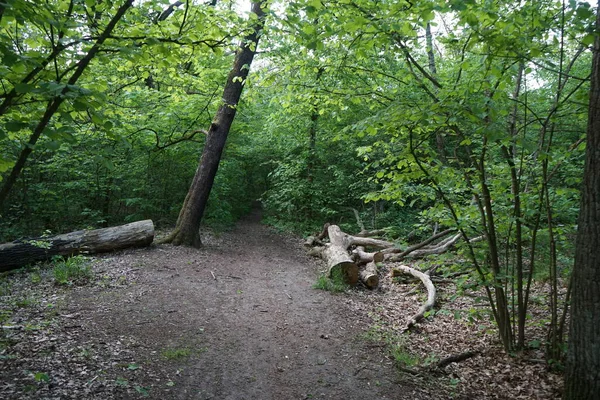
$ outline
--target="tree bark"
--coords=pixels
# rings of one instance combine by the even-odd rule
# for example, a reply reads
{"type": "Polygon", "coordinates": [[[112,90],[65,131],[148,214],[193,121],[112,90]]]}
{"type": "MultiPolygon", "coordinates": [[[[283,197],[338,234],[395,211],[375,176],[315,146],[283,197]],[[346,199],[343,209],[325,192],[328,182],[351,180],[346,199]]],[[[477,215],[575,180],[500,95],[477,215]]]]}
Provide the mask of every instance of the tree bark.
{"type": "Polygon", "coordinates": [[[11,242],[11,243],[0,244],[0,272],[10,270],[33,262],[45,260],[57,255],[70,256],[81,253],[90,254],[113,251],[133,247],[143,247],[151,244],[154,237],[154,228],[152,220],[144,220],[120,226],[93,230],[83,230],[46,238],[38,238],[11,242]]]}
{"type": "Polygon", "coordinates": [[[565,387],[563,399],[567,400],[582,399],[600,399],[600,38],[597,33],[600,28],[600,11],[597,11],[596,36],[594,47],[586,145],[586,156],[575,255],[575,260],[572,278],[572,309],[568,349],[565,374],[565,387]]]}
{"type": "Polygon", "coordinates": [[[195,247],[201,247],[199,231],[201,221],[214,181],[230,128],[235,117],[239,100],[253,59],[257,48],[259,39],[264,23],[265,14],[262,8],[264,1],[254,1],[252,5],[251,11],[258,16],[252,32],[243,39],[238,50],[224,89],[222,106],[220,106],[208,131],[205,145],[199,165],[181,210],[175,230],[162,242],[170,242],[175,245],[183,245],[195,247]]]}

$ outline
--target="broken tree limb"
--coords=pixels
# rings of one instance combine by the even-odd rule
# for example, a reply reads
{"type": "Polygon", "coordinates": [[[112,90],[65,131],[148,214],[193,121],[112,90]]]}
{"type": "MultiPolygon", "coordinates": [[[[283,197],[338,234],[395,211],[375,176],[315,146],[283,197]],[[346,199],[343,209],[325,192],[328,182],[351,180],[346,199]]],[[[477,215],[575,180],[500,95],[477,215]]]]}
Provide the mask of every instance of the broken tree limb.
{"type": "Polygon", "coordinates": [[[352,253],[354,254],[355,258],[358,263],[368,263],[374,261],[377,263],[384,261],[384,254],[381,252],[376,252],[370,253],[365,251],[364,247],[358,246],[352,253]]]}
{"type": "Polygon", "coordinates": [[[479,354],[481,352],[477,351],[468,351],[466,352],[450,356],[443,359],[439,361],[436,365],[437,369],[442,369],[452,363],[457,362],[463,361],[473,357],[479,354]]]}
{"type": "Polygon", "coordinates": [[[316,236],[317,239],[322,240],[326,237],[328,236],[328,229],[330,225],[330,223],[325,223],[321,232],[317,235],[316,236]]]}
{"type": "Polygon", "coordinates": [[[0,244],[0,272],[7,271],[33,262],[45,260],[57,255],[62,256],[70,256],[78,254],[90,254],[108,252],[133,247],[142,247],[150,245],[154,238],[154,226],[152,220],[143,220],[119,226],[94,230],[84,230],[72,232],[51,237],[46,237],[23,240],[0,244]]]}
{"type": "Polygon", "coordinates": [[[421,320],[424,318],[425,313],[433,308],[436,300],[436,290],[429,276],[422,272],[404,265],[400,265],[392,269],[392,275],[403,273],[409,274],[420,279],[426,288],[428,295],[427,301],[421,306],[419,310],[409,321],[404,331],[408,331],[421,320]]]}
{"type": "Polygon", "coordinates": [[[406,250],[399,254],[388,254],[386,257],[386,261],[397,262],[402,260],[407,257],[414,258],[419,258],[423,257],[427,255],[437,254],[441,254],[447,251],[461,238],[461,234],[457,234],[443,241],[436,245],[427,247],[423,246],[418,249],[410,248],[406,250]]]}
{"type": "Polygon", "coordinates": [[[414,251],[422,248],[428,245],[434,241],[451,233],[455,231],[454,229],[448,229],[443,231],[432,236],[424,241],[409,247],[402,251],[401,249],[393,248],[383,250],[384,253],[388,254],[399,253],[397,257],[404,257],[414,251]]]}
{"type": "Polygon", "coordinates": [[[372,261],[366,264],[364,268],[360,270],[359,275],[360,279],[364,284],[367,288],[372,290],[378,287],[379,281],[379,277],[376,262],[372,261]]]}
{"type": "Polygon", "coordinates": [[[356,221],[361,231],[353,236],[360,237],[370,237],[383,235],[386,233],[386,229],[368,230],[366,229],[358,211],[354,208],[351,208],[355,216],[356,221]]]}

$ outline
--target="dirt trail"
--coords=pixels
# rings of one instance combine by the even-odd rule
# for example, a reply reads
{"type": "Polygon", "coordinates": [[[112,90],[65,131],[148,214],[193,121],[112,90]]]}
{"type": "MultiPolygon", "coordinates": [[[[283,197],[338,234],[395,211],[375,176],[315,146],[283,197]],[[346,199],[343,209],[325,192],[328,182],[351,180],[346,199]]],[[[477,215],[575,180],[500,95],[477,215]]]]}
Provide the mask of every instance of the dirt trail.
{"type": "Polygon", "coordinates": [[[82,340],[100,347],[117,341],[120,345],[112,364],[128,379],[127,388],[112,394],[117,398],[131,398],[133,383],[145,397],[160,399],[258,399],[262,400],[311,399],[413,399],[417,397],[412,391],[397,384],[393,366],[378,347],[359,337],[369,327],[363,316],[353,315],[343,298],[312,288],[317,276],[317,267],[304,253],[299,241],[279,235],[259,223],[260,215],[255,213],[238,223],[235,229],[225,234],[216,242],[209,242],[200,250],[162,246],[107,257],[100,262],[100,269],[117,269],[135,274],[132,284],[108,290],[78,290],[71,298],[68,307],[71,312],[81,312],[88,316],[83,326],[82,340]],[[124,368],[134,362],[137,369],[124,368]]]}

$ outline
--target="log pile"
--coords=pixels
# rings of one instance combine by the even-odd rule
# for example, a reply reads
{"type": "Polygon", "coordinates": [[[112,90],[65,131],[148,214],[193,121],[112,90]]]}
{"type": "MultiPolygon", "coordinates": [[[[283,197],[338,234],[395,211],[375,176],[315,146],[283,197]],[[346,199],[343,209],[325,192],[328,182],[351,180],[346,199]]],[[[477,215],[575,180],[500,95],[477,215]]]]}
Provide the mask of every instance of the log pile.
{"type": "MultiPolygon", "coordinates": [[[[355,235],[351,235],[344,232],[336,225],[325,224],[321,233],[307,238],[305,245],[309,250],[309,254],[321,258],[326,262],[328,273],[330,277],[340,273],[348,284],[355,285],[360,281],[367,288],[373,290],[379,286],[378,264],[385,262],[399,262],[409,258],[420,258],[428,255],[445,253],[460,240],[462,235],[451,229],[443,231],[420,243],[409,247],[403,250],[391,242],[369,236],[374,233],[378,234],[383,231],[368,231],[360,224],[361,231],[355,235]]],[[[420,280],[427,290],[428,295],[427,300],[410,320],[407,325],[406,330],[410,329],[422,319],[428,311],[432,309],[436,300],[436,289],[430,277],[430,272],[423,272],[401,264],[392,269],[392,277],[402,274],[410,275],[420,280]]]]}

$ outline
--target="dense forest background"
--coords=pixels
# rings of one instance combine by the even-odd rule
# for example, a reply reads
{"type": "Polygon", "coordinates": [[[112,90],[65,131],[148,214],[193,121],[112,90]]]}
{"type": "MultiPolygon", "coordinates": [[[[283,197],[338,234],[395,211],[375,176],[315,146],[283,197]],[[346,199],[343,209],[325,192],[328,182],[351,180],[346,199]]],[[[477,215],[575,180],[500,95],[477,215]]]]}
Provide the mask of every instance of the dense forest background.
{"type": "MultiPolygon", "coordinates": [[[[266,23],[203,221],[211,227],[223,230],[261,201],[268,224],[299,233],[317,231],[326,220],[356,232],[355,208],[367,228],[385,228],[387,237],[403,244],[445,228],[456,228],[465,239],[459,249],[463,258],[449,266],[449,272],[469,268],[471,279],[464,283],[485,286],[505,349],[518,349],[528,345],[525,332],[530,285],[536,281],[548,282],[548,355],[559,361],[564,352],[565,301],[559,289],[571,271],[584,158],[595,11],[587,2],[438,1],[304,0],[270,2],[266,23]]],[[[206,133],[221,102],[222,91],[239,42],[252,28],[253,15],[246,12],[249,6],[231,1],[108,1],[50,0],[43,2],[7,0],[0,4],[0,178],[0,241],[116,224],[149,218],[164,229],[174,225],[196,169],[206,133]]]]}

